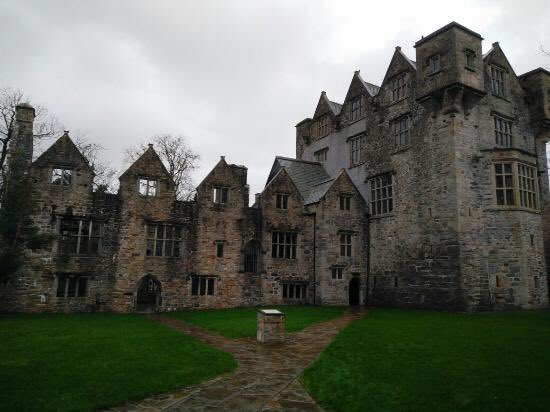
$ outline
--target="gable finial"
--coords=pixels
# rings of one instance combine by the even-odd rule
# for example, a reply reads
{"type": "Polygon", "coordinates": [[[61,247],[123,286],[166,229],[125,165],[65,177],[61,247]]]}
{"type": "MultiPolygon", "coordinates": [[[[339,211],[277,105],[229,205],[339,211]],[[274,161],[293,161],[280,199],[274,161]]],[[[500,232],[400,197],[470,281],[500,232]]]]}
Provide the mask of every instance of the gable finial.
{"type": "Polygon", "coordinates": [[[153,143],[149,143],[148,146],[148,147],[152,149],[153,147],[153,143]]]}
{"type": "Polygon", "coordinates": [[[497,41],[498,42],[493,42],[492,45],[492,47],[496,47],[499,46],[499,42],[497,41]]]}

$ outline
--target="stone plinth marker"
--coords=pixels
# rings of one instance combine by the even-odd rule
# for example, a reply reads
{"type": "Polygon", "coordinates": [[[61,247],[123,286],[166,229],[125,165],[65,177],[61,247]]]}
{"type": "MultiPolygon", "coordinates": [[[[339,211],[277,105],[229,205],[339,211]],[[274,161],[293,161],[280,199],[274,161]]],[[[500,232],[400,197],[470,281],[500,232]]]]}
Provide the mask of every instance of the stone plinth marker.
{"type": "Polygon", "coordinates": [[[284,319],[284,313],[274,309],[265,309],[263,310],[259,310],[257,316],[257,341],[264,343],[275,343],[284,341],[285,334],[284,319]]]}

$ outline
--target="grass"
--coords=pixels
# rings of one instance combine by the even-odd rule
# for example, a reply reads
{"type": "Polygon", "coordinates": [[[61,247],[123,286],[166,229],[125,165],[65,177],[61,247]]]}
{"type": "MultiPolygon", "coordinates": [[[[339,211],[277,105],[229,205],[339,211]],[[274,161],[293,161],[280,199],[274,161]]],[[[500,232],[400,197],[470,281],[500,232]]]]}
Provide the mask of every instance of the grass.
{"type": "Polygon", "coordinates": [[[301,379],[308,390],[323,407],[330,411],[528,411],[546,411],[550,402],[550,312],[521,312],[478,314],[453,314],[418,311],[386,310],[372,310],[361,320],[351,325],[339,334],[318,360],[305,371],[301,379]]]}
{"type": "MultiPolygon", "coordinates": [[[[168,316],[184,321],[231,338],[237,338],[252,337],[256,336],[256,332],[257,312],[262,308],[254,307],[249,307],[245,308],[239,308],[216,310],[190,310],[174,312],[168,316]]],[[[316,323],[327,321],[344,313],[348,309],[344,307],[293,306],[268,307],[281,310],[285,315],[285,330],[288,332],[296,332],[316,323]]]]}
{"type": "Polygon", "coordinates": [[[0,316],[0,345],[2,349],[0,360],[0,411],[89,411],[121,404],[202,381],[235,368],[236,363],[232,356],[137,315],[89,314],[72,315],[10,315],[0,316]]]}

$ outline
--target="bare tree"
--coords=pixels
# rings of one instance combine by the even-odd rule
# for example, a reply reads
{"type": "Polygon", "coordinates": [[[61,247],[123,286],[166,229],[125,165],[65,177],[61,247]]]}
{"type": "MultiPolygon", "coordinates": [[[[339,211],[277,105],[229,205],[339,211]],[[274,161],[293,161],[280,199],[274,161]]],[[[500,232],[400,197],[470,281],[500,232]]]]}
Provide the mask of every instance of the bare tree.
{"type": "Polygon", "coordinates": [[[105,149],[103,146],[97,143],[90,142],[88,138],[82,134],[78,133],[71,137],[77,147],[86,159],[94,171],[95,175],[93,183],[94,190],[109,192],[114,192],[116,188],[115,186],[117,171],[115,168],[111,167],[109,163],[102,158],[101,154],[105,149]]]}
{"type": "MultiPolygon", "coordinates": [[[[189,147],[184,137],[180,135],[175,136],[170,134],[161,134],[153,137],[152,142],[155,149],[168,171],[175,184],[175,191],[177,200],[190,200],[194,194],[194,189],[191,172],[197,169],[200,156],[189,147]]],[[[141,144],[137,147],[131,147],[126,150],[126,162],[133,162],[139,158],[147,148],[147,144],[141,144]]]]}
{"type": "MultiPolygon", "coordinates": [[[[15,113],[16,106],[28,100],[20,89],[6,88],[0,88],[0,200],[4,192],[4,184],[6,176],[7,162],[10,142],[14,139],[15,113]]],[[[33,141],[37,142],[42,139],[53,136],[58,131],[58,124],[55,118],[49,115],[46,109],[42,106],[34,106],[35,110],[35,116],[33,141]]]]}

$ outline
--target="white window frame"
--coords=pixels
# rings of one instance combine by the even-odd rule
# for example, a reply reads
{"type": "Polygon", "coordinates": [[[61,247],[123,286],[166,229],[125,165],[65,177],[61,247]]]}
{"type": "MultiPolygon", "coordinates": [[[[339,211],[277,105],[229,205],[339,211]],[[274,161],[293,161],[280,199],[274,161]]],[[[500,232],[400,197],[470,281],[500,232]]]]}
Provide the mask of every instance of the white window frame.
{"type": "Polygon", "coordinates": [[[158,181],[159,180],[145,177],[140,177],[138,180],[138,190],[140,195],[146,197],[156,197],[158,194],[158,181]]]}

